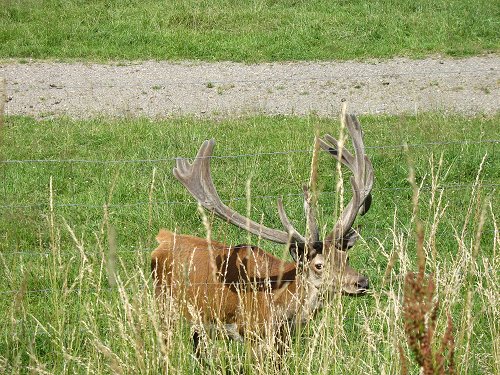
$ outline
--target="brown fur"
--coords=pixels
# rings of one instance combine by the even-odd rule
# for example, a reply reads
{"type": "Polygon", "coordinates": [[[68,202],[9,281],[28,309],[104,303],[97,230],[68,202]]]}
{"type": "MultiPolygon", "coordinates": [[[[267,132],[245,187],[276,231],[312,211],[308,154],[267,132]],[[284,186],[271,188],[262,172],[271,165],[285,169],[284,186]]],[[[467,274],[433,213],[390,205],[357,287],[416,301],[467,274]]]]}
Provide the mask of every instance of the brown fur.
{"type": "MultiPolygon", "coordinates": [[[[264,324],[279,319],[290,320],[297,317],[302,319],[316,308],[304,298],[311,296],[305,289],[311,287],[298,275],[296,263],[283,261],[259,248],[246,245],[231,247],[216,241],[209,242],[205,239],[187,235],[179,235],[166,230],[161,230],[157,237],[159,247],[153,251],[151,267],[155,280],[155,291],[158,298],[164,295],[172,296],[178,304],[183,315],[190,321],[201,319],[204,324],[219,322],[226,324],[236,324],[239,334],[243,336],[248,325],[255,331],[264,324]],[[193,312],[200,315],[193,317],[193,312]]],[[[310,267],[315,262],[309,262],[310,267]]]]}

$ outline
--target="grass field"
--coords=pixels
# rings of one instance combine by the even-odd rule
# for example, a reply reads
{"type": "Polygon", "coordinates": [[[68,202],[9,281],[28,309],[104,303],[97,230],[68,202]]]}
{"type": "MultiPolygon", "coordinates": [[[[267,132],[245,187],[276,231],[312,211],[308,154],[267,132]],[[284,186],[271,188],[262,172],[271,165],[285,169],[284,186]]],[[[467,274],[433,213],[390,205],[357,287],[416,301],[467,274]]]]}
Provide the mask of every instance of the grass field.
{"type": "MultiPolygon", "coordinates": [[[[272,227],[280,228],[275,199],[283,194],[286,209],[298,227],[303,228],[301,186],[308,178],[314,131],[338,134],[339,122],[315,117],[259,117],[214,121],[186,118],[155,121],[139,119],[77,121],[66,119],[39,121],[27,118],[8,117],[1,136],[0,279],[0,373],[160,373],[203,373],[192,359],[189,329],[181,319],[173,321],[163,337],[157,334],[160,323],[152,297],[148,258],[159,228],[164,227],[184,233],[206,235],[195,204],[171,174],[174,156],[194,156],[203,139],[214,137],[217,141],[215,156],[229,156],[212,159],[213,177],[222,198],[243,213],[247,210],[246,181],[250,179],[251,217],[272,227]]],[[[351,265],[371,277],[372,293],[360,298],[338,297],[328,304],[320,317],[303,329],[285,360],[283,373],[379,374],[400,372],[398,345],[411,358],[402,327],[403,278],[407,271],[416,269],[414,222],[411,185],[407,181],[410,163],[414,167],[420,191],[418,215],[424,224],[428,273],[435,273],[440,304],[437,331],[443,333],[448,309],[453,319],[458,373],[469,374],[500,373],[499,308],[499,244],[498,229],[500,160],[498,139],[499,116],[469,118],[424,114],[413,117],[362,117],[368,153],[375,167],[374,201],[370,212],[361,219],[363,240],[352,250],[351,265]],[[481,163],[480,186],[474,186],[481,163]],[[400,146],[409,143],[409,153],[400,146]]],[[[269,363],[254,363],[240,344],[214,343],[213,372],[239,371],[242,367],[253,373],[274,373],[269,363]]],[[[335,221],[335,163],[326,155],[320,155],[321,222],[328,227],[335,221]]],[[[214,220],[212,237],[232,244],[258,240],[214,220]]],[[[262,246],[281,257],[282,247],[262,241],[262,246]]],[[[413,365],[409,373],[416,374],[419,370],[413,365]]]]}
{"type": "Polygon", "coordinates": [[[101,61],[118,60],[171,60],[190,59],[211,61],[224,60],[252,62],[298,60],[336,60],[378,58],[405,56],[416,58],[433,54],[465,56],[489,52],[498,52],[500,36],[498,25],[500,6],[498,2],[489,0],[385,1],[333,1],[259,0],[249,1],[215,0],[205,1],[185,0],[175,1],[139,0],[120,1],[3,0],[0,12],[0,58],[73,59],[101,61]]]}

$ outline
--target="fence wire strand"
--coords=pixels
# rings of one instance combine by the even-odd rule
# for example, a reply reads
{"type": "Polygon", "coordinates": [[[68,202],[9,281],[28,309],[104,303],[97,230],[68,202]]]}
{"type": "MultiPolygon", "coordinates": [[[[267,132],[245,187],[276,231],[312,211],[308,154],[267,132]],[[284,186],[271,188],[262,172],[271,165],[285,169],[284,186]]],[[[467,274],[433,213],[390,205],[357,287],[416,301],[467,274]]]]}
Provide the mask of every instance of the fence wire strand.
{"type": "MultiPolygon", "coordinates": [[[[108,208],[125,208],[147,206],[194,205],[199,203],[191,199],[184,201],[143,201],[128,203],[107,203],[97,204],[75,203],[55,203],[52,207],[63,208],[86,208],[101,209],[105,206],[108,208]]],[[[434,188],[438,190],[466,190],[473,187],[473,182],[466,184],[447,184],[435,186],[423,186],[418,190],[423,191],[429,191],[434,188]]],[[[252,200],[263,200],[276,199],[285,197],[293,199],[304,197],[302,193],[288,193],[290,194],[272,195],[260,195],[252,196],[252,200]]],[[[37,204],[25,204],[0,205],[0,209],[30,209],[47,207],[48,203],[39,203],[37,204]]],[[[404,191],[411,191],[411,185],[402,187],[380,188],[373,188],[373,192],[404,191]]],[[[243,201],[247,201],[248,197],[235,197],[228,199],[223,199],[222,202],[227,203],[243,201]]],[[[491,183],[482,183],[480,186],[484,188],[495,188],[500,186],[500,183],[491,183]]],[[[317,194],[325,196],[332,195],[337,195],[336,191],[324,191],[317,194]]]]}
{"type": "MultiPolygon", "coordinates": [[[[35,163],[67,163],[110,164],[155,163],[172,162],[180,157],[167,157],[168,158],[140,159],[99,160],[87,159],[12,159],[0,160],[0,164],[12,164],[35,163]]],[[[417,144],[379,145],[381,146],[366,146],[365,150],[403,149],[408,148],[416,148],[442,146],[459,145],[486,144],[495,144],[500,143],[500,139],[487,139],[478,141],[466,140],[445,141],[437,142],[429,142],[417,144]]],[[[287,155],[299,153],[312,153],[313,149],[298,149],[296,150],[291,150],[270,152],[252,153],[229,155],[214,155],[200,158],[219,159],[234,159],[255,157],[281,155],[287,155]]],[[[181,157],[181,158],[192,159],[194,157],[181,157]]],[[[320,150],[323,153],[328,151],[320,150]]]]}

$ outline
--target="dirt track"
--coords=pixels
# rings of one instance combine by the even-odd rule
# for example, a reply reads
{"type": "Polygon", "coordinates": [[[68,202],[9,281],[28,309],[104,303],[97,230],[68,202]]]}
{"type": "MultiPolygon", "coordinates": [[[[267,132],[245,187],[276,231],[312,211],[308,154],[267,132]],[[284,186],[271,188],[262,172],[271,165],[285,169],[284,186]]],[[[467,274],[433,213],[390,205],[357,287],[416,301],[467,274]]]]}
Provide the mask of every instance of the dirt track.
{"type": "Polygon", "coordinates": [[[500,109],[500,56],[490,55],[465,59],[445,59],[431,58],[423,60],[396,59],[387,61],[359,62],[307,62],[248,65],[235,63],[169,62],[149,62],[108,65],[81,63],[32,62],[23,64],[11,62],[0,63],[0,75],[7,80],[7,97],[6,112],[10,115],[30,115],[41,117],[65,115],[76,118],[84,118],[98,115],[109,116],[138,116],[159,117],[188,114],[200,116],[238,115],[255,113],[278,114],[303,114],[314,112],[320,115],[331,115],[337,113],[343,101],[348,101],[350,110],[359,113],[413,113],[423,111],[438,111],[468,114],[495,114],[500,109]]]}

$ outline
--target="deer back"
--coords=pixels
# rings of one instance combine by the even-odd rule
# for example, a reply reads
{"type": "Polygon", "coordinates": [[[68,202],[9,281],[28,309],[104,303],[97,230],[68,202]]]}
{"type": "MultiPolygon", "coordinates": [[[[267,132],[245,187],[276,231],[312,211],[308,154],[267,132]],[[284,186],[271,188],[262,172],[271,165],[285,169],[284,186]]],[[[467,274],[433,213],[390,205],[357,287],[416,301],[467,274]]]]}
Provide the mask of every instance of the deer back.
{"type": "Polygon", "coordinates": [[[276,257],[255,246],[241,245],[231,247],[219,242],[188,235],[181,235],[162,229],[157,237],[159,245],[153,252],[151,265],[155,283],[155,291],[158,298],[164,295],[172,296],[181,309],[182,314],[190,320],[200,319],[205,323],[219,321],[226,324],[237,323],[264,322],[270,320],[273,315],[283,315],[286,319],[296,315],[298,286],[297,266],[295,262],[287,262],[276,257]]]}

